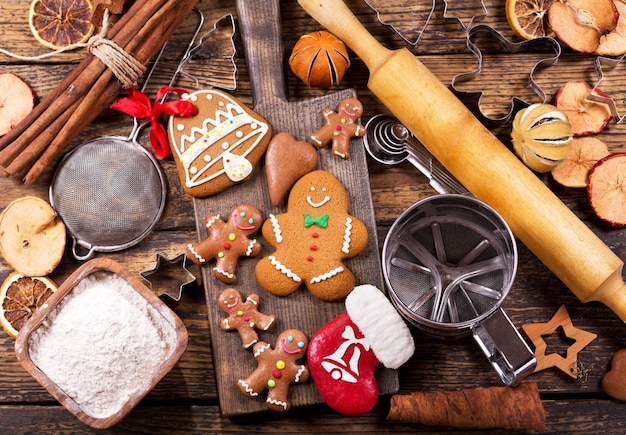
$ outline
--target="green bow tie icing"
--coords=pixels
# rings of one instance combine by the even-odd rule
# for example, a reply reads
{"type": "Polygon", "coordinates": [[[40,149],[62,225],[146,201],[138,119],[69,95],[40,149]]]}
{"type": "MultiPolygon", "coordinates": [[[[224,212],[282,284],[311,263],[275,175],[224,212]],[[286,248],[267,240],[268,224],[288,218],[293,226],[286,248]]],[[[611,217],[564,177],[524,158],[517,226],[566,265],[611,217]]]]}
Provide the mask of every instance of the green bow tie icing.
{"type": "Polygon", "coordinates": [[[305,228],[307,228],[313,225],[317,225],[322,228],[326,228],[328,224],[328,214],[324,214],[316,218],[307,213],[305,213],[305,220],[304,224],[305,228]]]}

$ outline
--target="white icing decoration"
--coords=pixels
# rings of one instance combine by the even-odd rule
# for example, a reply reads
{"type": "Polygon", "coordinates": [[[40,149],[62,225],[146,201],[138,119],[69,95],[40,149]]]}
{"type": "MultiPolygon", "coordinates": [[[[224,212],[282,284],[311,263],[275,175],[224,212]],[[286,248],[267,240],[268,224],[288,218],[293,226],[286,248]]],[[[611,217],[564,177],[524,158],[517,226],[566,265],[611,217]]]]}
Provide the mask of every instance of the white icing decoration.
{"type": "Polygon", "coordinates": [[[351,239],[352,219],[349,217],[347,217],[345,226],[346,226],[344,233],[344,240],[342,248],[342,252],[349,254],[350,250],[351,239]]]}
{"type": "Polygon", "coordinates": [[[230,279],[234,278],[234,274],[229,273],[224,270],[217,267],[215,267],[212,269],[220,274],[225,276],[230,279]]]}
{"type": "Polygon", "coordinates": [[[265,343],[257,349],[253,355],[256,358],[262,354],[262,353],[271,348],[269,344],[267,343],[265,343]]]}
{"type": "Polygon", "coordinates": [[[288,268],[284,265],[272,255],[268,257],[268,258],[270,262],[278,271],[282,273],[296,282],[301,282],[301,278],[288,268]]]}
{"type": "Polygon", "coordinates": [[[274,237],[275,237],[277,243],[281,243],[283,240],[281,228],[279,223],[278,220],[274,214],[270,214],[270,219],[274,233],[274,237]]]}
{"type": "Polygon", "coordinates": [[[211,160],[211,156],[209,155],[205,155],[203,159],[205,162],[209,162],[211,160]]]}
{"type": "Polygon", "coordinates": [[[220,219],[220,215],[218,214],[217,214],[207,221],[206,226],[208,228],[210,228],[214,223],[220,219]]]}
{"type": "Polygon", "coordinates": [[[251,396],[255,397],[258,396],[258,393],[253,390],[244,380],[239,380],[238,383],[242,386],[243,386],[246,392],[247,393],[251,396]]]}
{"type": "Polygon", "coordinates": [[[338,274],[344,271],[344,267],[340,266],[338,267],[318,276],[314,277],[310,280],[310,284],[314,284],[329,279],[338,274]]]}
{"type": "Polygon", "coordinates": [[[301,365],[295,377],[295,381],[296,383],[300,381],[300,379],[301,375],[305,372],[306,368],[304,365],[301,365]]]}
{"type": "Polygon", "coordinates": [[[180,123],[179,123],[176,128],[177,128],[178,131],[183,131],[185,127],[184,124],[180,123]]]}
{"type": "Polygon", "coordinates": [[[228,178],[235,182],[241,181],[250,175],[253,169],[252,163],[244,157],[240,156],[230,153],[225,153],[223,156],[223,163],[224,169],[228,178]]]}
{"type": "Polygon", "coordinates": [[[194,257],[198,259],[201,263],[205,263],[206,261],[193,247],[191,244],[188,244],[187,247],[194,257]]]}
{"type": "Polygon", "coordinates": [[[266,400],[266,403],[279,406],[286,410],[287,408],[287,403],[283,401],[275,400],[277,399],[272,399],[268,397],[266,400]]]}
{"type": "Polygon", "coordinates": [[[191,101],[196,102],[197,102],[198,98],[197,99],[197,95],[193,94],[191,94],[189,98],[191,101]]]}
{"type": "Polygon", "coordinates": [[[197,173],[198,169],[196,167],[192,167],[191,169],[190,167],[190,173],[193,174],[197,173]]]}
{"type": "Polygon", "coordinates": [[[256,240],[251,240],[251,241],[248,246],[248,250],[247,248],[245,255],[247,256],[250,256],[252,253],[252,251],[257,242],[256,240]]]}
{"type": "Polygon", "coordinates": [[[187,134],[175,135],[177,117],[170,117],[170,141],[175,155],[180,161],[183,167],[185,175],[184,183],[188,187],[196,187],[212,180],[224,174],[226,169],[218,169],[210,174],[210,170],[221,161],[224,153],[229,152],[245,157],[254,151],[269,130],[269,125],[255,119],[246,112],[239,103],[226,94],[213,90],[203,90],[191,94],[190,99],[197,99],[199,95],[206,95],[207,99],[220,99],[220,108],[209,114],[211,117],[199,118],[201,125],[191,126],[187,134]],[[214,146],[225,147],[222,151],[217,152],[208,162],[202,156],[208,154],[214,146]],[[237,130],[243,132],[242,137],[229,143],[223,140],[237,130]],[[197,168],[195,172],[191,173],[192,166],[197,168]],[[200,163],[195,160],[201,158],[200,163]]]}

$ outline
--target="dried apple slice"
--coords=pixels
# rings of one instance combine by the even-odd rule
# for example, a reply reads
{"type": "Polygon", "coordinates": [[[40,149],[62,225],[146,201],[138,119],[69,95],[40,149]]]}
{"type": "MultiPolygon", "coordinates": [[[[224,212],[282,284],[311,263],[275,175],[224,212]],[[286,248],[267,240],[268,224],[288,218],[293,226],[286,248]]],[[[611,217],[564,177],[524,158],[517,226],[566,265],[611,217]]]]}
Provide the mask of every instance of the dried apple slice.
{"type": "Polygon", "coordinates": [[[605,56],[619,56],[626,53],[626,3],[620,0],[614,2],[619,14],[616,27],[615,29],[607,34],[601,36],[599,45],[594,54],[605,56]]]}
{"type": "Polygon", "coordinates": [[[596,136],[587,136],[583,137],[578,137],[573,139],[571,152],[566,159],[559,163],[556,167],[552,169],[551,174],[556,182],[566,187],[575,188],[583,188],[587,186],[587,181],[590,170],[599,160],[607,156],[609,152],[607,145],[602,139],[596,136]]]}
{"type": "Polygon", "coordinates": [[[0,136],[4,135],[27,116],[34,107],[35,99],[34,92],[30,86],[15,74],[7,72],[2,72],[0,76],[0,136]]]}
{"type": "Polygon", "coordinates": [[[553,2],[548,9],[548,19],[549,25],[559,40],[573,50],[584,53],[594,53],[599,46],[601,36],[613,31],[616,27],[619,14],[613,0],[562,0],[553,2]]]}
{"type": "Polygon", "coordinates": [[[569,120],[572,127],[572,134],[575,136],[580,136],[596,134],[602,131],[610,121],[612,117],[611,112],[608,106],[600,102],[592,101],[588,98],[591,94],[607,98],[610,97],[598,88],[592,89],[590,85],[583,81],[570,81],[560,88],[555,97],[555,106],[567,114],[569,120]]]}
{"type": "Polygon", "coordinates": [[[626,176],[626,152],[617,152],[610,154],[596,163],[589,174],[587,189],[588,199],[594,211],[599,218],[613,226],[618,227],[622,227],[626,226],[626,176]]]}

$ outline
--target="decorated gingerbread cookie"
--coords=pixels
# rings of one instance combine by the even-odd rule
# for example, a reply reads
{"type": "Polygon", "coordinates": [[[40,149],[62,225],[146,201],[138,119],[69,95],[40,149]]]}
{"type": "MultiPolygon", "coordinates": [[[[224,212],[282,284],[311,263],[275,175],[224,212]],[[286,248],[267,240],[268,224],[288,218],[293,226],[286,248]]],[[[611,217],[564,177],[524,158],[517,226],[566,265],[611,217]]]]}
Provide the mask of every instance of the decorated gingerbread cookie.
{"type": "Polygon", "coordinates": [[[244,204],[235,208],[231,213],[227,222],[223,221],[219,214],[210,215],[206,219],[206,226],[209,232],[208,237],[197,244],[188,244],[186,251],[188,258],[196,264],[203,265],[215,259],[216,263],[213,269],[213,273],[216,278],[224,283],[231,284],[236,281],[235,271],[239,257],[253,257],[258,255],[263,248],[258,241],[248,237],[258,230],[263,221],[262,215],[259,209],[249,204],[244,204]]]}
{"type": "Polygon", "coordinates": [[[170,117],[168,127],[169,142],[184,190],[191,195],[197,197],[205,197],[221,192],[234,185],[248,179],[266,149],[271,137],[271,129],[267,121],[233,97],[224,92],[216,90],[201,90],[183,96],[184,100],[193,102],[198,110],[198,115],[189,118],[174,116],[170,117]]]}
{"type": "Polygon", "coordinates": [[[258,262],[255,268],[256,279],[262,288],[275,295],[284,296],[292,293],[303,283],[313,295],[322,300],[333,301],[345,297],[355,286],[356,278],[343,262],[344,259],[355,256],[365,249],[368,239],[367,230],[363,222],[348,213],[349,206],[347,193],[340,181],[329,172],[322,170],[316,170],[304,176],[294,184],[289,196],[286,214],[270,215],[263,225],[262,234],[275,251],[258,262]]]}
{"type": "Polygon", "coordinates": [[[244,348],[248,348],[253,345],[258,341],[258,335],[256,329],[266,331],[274,325],[276,317],[273,315],[267,315],[258,311],[259,297],[257,294],[250,294],[244,301],[240,292],[233,288],[228,288],[221,293],[218,298],[219,308],[229,316],[221,320],[220,327],[224,330],[229,331],[236,330],[239,334],[244,348]]]}
{"type": "Polygon", "coordinates": [[[352,137],[360,137],[365,135],[366,131],[365,127],[356,123],[363,113],[363,107],[360,101],[354,98],[347,98],[340,102],[337,112],[330,108],[325,108],[322,112],[325,122],[324,126],[310,136],[310,140],[318,147],[322,147],[332,141],[332,152],[336,155],[344,159],[349,158],[349,142],[352,137]]]}
{"type": "Polygon", "coordinates": [[[248,397],[258,397],[264,390],[268,389],[266,401],[267,405],[272,409],[283,412],[289,410],[288,391],[291,383],[301,383],[307,381],[309,377],[309,372],[306,366],[297,362],[300,359],[304,358],[308,344],[308,340],[304,333],[298,330],[291,329],[281,333],[276,340],[274,350],[268,343],[262,342],[256,343],[253,348],[253,353],[258,365],[252,374],[246,378],[238,381],[238,389],[248,397]]]}

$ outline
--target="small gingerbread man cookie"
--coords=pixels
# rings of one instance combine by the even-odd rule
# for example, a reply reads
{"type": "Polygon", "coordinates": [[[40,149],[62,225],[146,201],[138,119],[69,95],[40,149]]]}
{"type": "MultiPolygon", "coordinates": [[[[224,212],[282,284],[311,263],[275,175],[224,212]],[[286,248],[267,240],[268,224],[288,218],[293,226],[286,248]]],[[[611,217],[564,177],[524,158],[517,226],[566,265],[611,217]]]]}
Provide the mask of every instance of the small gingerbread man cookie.
{"type": "Polygon", "coordinates": [[[259,312],[257,308],[259,303],[259,296],[256,294],[250,294],[244,301],[240,292],[233,288],[227,288],[218,297],[219,308],[230,316],[221,320],[220,327],[225,331],[237,330],[241,338],[243,347],[248,348],[253,345],[258,341],[258,336],[255,329],[266,331],[274,325],[276,316],[272,315],[267,315],[259,312]]]}
{"type": "Polygon", "coordinates": [[[328,301],[338,300],[346,296],[355,286],[356,278],[343,262],[343,260],[357,255],[365,249],[368,241],[368,233],[365,225],[362,221],[348,213],[349,203],[347,192],[339,180],[328,171],[316,170],[300,178],[293,186],[288,199],[287,212],[275,215],[271,214],[262,226],[262,235],[269,244],[275,248],[274,252],[258,261],[255,267],[255,276],[260,286],[267,291],[278,296],[285,296],[297,290],[301,284],[305,284],[309,291],[317,298],[328,301]]]}
{"type": "Polygon", "coordinates": [[[206,226],[209,231],[209,236],[197,244],[187,244],[187,256],[196,264],[202,265],[215,258],[217,263],[213,269],[213,273],[216,278],[224,283],[231,284],[236,281],[235,271],[238,259],[242,256],[253,257],[261,253],[262,247],[257,240],[248,238],[261,227],[262,219],[262,214],[258,208],[248,204],[244,204],[235,208],[231,213],[228,221],[224,222],[218,214],[208,216],[206,220],[206,226]]]}
{"type": "Polygon", "coordinates": [[[330,108],[325,108],[322,113],[326,123],[324,126],[310,136],[310,140],[318,147],[322,147],[332,141],[332,152],[336,155],[344,159],[350,158],[349,147],[349,142],[352,137],[361,137],[365,135],[366,131],[365,127],[356,123],[363,113],[363,107],[361,102],[354,98],[347,98],[340,102],[337,112],[330,108]]]}
{"type": "Polygon", "coordinates": [[[281,333],[276,340],[274,350],[268,343],[262,342],[256,343],[253,348],[253,353],[258,365],[252,374],[246,378],[238,381],[238,388],[245,395],[249,397],[258,397],[260,393],[266,389],[268,390],[266,401],[268,408],[283,412],[289,410],[288,392],[290,383],[299,383],[307,381],[309,377],[309,370],[305,365],[296,363],[299,359],[304,358],[308,344],[308,340],[305,334],[299,330],[291,329],[281,333]]]}

